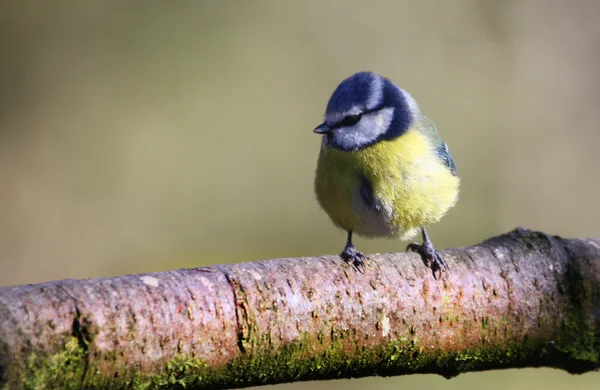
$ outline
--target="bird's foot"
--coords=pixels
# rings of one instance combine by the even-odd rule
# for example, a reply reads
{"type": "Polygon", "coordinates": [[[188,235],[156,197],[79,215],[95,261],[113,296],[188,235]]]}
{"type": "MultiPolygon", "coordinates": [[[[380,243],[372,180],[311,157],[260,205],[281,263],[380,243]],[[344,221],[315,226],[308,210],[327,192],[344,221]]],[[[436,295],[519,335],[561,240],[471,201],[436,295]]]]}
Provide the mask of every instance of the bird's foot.
{"type": "Polygon", "coordinates": [[[340,255],[344,261],[353,265],[359,272],[364,273],[365,267],[364,260],[366,260],[366,256],[361,252],[357,251],[353,245],[347,245],[343,251],[340,255]]]}
{"type": "Polygon", "coordinates": [[[441,276],[442,272],[445,272],[448,268],[447,264],[435,248],[430,240],[425,240],[422,244],[412,243],[408,245],[406,250],[415,252],[420,255],[423,262],[427,267],[431,269],[434,279],[438,280],[441,276]]]}

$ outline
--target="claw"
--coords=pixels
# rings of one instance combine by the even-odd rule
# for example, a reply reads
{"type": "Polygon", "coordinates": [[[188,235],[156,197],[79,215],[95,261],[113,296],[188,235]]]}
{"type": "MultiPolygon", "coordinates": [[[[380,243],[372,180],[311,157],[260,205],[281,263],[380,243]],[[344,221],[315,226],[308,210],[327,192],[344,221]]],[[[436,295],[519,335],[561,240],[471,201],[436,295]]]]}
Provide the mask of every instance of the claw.
{"type": "Polygon", "coordinates": [[[426,267],[431,268],[434,279],[439,280],[443,272],[449,269],[445,261],[434,247],[429,238],[425,229],[422,227],[423,240],[423,244],[411,243],[407,246],[406,250],[415,252],[419,254],[426,267]]]}
{"type": "Polygon", "coordinates": [[[340,256],[341,256],[344,261],[351,264],[361,273],[365,274],[365,267],[364,260],[366,260],[366,256],[361,252],[357,251],[352,243],[352,230],[349,230],[348,232],[346,245],[340,256]]]}
{"type": "Polygon", "coordinates": [[[408,244],[406,248],[406,251],[410,251],[418,253],[421,247],[421,245],[417,243],[413,242],[413,243],[408,244]]]}
{"type": "Polygon", "coordinates": [[[342,259],[348,263],[352,264],[358,271],[364,274],[365,272],[365,267],[364,260],[366,260],[366,256],[362,252],[356,251],[355,247],[350,245],[351,246],[346,246],[341,254],[342,259]]]}

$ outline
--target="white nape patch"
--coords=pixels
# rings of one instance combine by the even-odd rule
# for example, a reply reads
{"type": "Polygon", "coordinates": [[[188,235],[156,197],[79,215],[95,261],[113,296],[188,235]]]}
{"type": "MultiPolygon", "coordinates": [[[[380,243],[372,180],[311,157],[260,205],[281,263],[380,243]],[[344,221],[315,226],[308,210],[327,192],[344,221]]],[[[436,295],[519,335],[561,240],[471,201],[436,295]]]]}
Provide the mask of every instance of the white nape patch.
{"type": "Polygon", "coordinates": [[[398,87],[398,88],[401,92],[402,93],[411,113],[415,114],[416,113],[420,111],[420,109],[417,103],[413,97],[406,91],[398,87]]]}
{"type": "Polygon", "coordinates": [[[369,97],[366,103],[367,110],[371,110],[380,105],[383,99],[383,78],[376,76],[373,80],[369,97]]]}
{"type": "Polygon", "coordinates": [[[140,278],[144,284],[145,284],[152,287],[158,287],[159,285],[159,280],[156,278],[149,276],[142,276],[140,278]]]}
{"type": "Polygon", "coordinates": [[[362,117],[358,123],[350,127],[342,127],[334,130],[331,138],[328,143],[346,150],[358,149],[362,146],[370,144],[380,136],[387,132],[391,123],[393,118],[394,108],[388,107],[372,113],[366,114],[362,117]]]}
{"type": "Polygon", "coordinates": [[[343,119],[348,116],[359,115],[364,111],[359,106],[355,106],[350,109],[344,112],[340,113],[336,112],[327,114],[325,118],[326,123],[331,125],[339,122],[343,120],[343,119]]]}

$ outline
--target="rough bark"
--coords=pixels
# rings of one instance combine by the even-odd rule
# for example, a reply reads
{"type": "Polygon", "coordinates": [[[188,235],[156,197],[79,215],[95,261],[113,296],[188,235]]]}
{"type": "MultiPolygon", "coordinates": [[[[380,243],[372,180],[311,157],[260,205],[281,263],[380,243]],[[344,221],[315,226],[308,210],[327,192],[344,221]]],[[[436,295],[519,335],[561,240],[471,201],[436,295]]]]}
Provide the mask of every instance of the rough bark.
{"type": "Polygon", "coordinates": [[[600,239],[565,239],[519,229],[472,247],[452,249],[442,252],[451,269],[437,282],[417,255],[404,253],[371,255],[363,275],[335,256],[271,260],[102,279],[64,280],[41,284],[0,288],[0,388],[232,388],[294,381],[418,373],[435,373],[449,377],[468,371],[516,367],[556,367],[575,374],[600,368],[600,239]]]}

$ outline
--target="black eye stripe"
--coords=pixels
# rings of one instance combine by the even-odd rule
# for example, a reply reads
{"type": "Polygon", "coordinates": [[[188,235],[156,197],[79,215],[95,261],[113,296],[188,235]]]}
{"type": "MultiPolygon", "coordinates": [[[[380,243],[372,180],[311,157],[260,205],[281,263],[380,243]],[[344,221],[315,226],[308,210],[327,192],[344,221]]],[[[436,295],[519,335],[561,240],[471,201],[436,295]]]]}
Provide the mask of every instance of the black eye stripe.
{"type": "Polygon", "coordinates": [[[359,114],[357,115],[353,115],[347,116],[337,125],[344,126],[352,126],[359,122],[363,115],[364,114],[359,114]]]}
{"type": "Polygon", "coordinates": [[[359,122],[361,118],[365,115],[381,110],[384,106],[379,106],[369,110],[367,110],[361,113],[354,115],[349,115],[345,117],[340,121],[334,124],[329,126],[332,129],[343,127],[347,127],[352,126],[359,122]]]}

